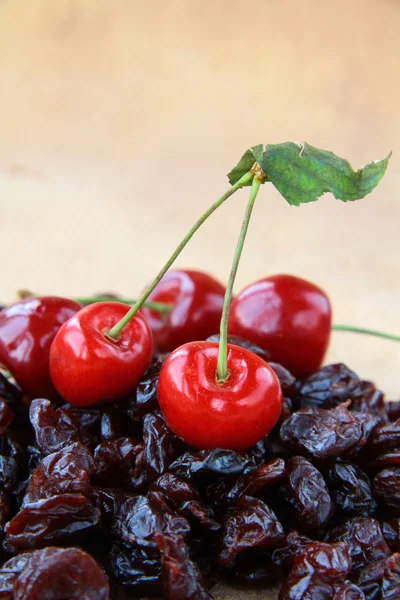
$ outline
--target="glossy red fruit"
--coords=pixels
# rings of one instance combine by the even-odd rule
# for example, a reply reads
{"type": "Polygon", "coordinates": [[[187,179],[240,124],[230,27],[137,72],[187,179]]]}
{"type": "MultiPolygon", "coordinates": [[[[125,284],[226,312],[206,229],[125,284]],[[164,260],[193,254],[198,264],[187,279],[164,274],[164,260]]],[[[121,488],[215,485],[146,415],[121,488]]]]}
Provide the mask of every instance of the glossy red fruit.
{"type": "Polygon", "coordinates": [[[0,362],[10,371],[23,392],[33,398],[40,397],[51,397],[56,394],[49,375],[49,361],[50,347],[56,334],[61,326],[65,322],[81,309],[81,305],[76,302],[66,298],[47,296],[48,297],[27,298],[4,309],[0,312],[0,362]]]}
{"type": "Polygon", "coordinates": [[[101,302],[86,306],[62,326],[52,344],[50,355],[50,374],[55,388],[65,400],[76,406],[89,406],[100,402],[119,399],[129,393],[135,386],[150,363],[153,351],[152,334],[146,319],[141,314],[136,314],[123,329],[118,340],[114,342],[103,335],[128,312],[130,306],[116,302],[101,302]]]}
{"type": "Polygon", "coordinates": [[[241,336],[252,341],[270,353],[272,361],[280,363],[298,377],[307,376],[320,368],[329,343],[331,327],[331,307],[329,299],[325,292],[310,282],[290,275],[275,275],[253,283],[246,287],[232,301],[229,317],[229,333],[241,336]]]}
{"type": "Polygon", "coordinates": [[[168,425],[174,433],[188,444],[201,449],[221,447],[236,450],[248,448],[256,443],[271,431],[280,416],[282,405],[282,394],[279,382],[274,372],[264,360],[247,350],[238,346],[228,345],[227,362],[230,374],[228,380],[222,384],[216,383],[216,375],[218,352],[218,344],[211,342],[193,342],[184,345],[170,354],[164,362],[160,372],[157,393],[161,409],[168,425]]]}
{"type": "Polygon", "coordinates": [[[167,314],[162,314],[151,310],[145,307],[141,310],[149,322],[153,333],[155,345],[160,352],[171,351],[183,344],[190,341],[201,340],[219,331],[220,322],[225,291],[224,286],[208,274],[191,270],[170,270],[162,279],[147,300],[172,304],[174,308],[167,314]]]}

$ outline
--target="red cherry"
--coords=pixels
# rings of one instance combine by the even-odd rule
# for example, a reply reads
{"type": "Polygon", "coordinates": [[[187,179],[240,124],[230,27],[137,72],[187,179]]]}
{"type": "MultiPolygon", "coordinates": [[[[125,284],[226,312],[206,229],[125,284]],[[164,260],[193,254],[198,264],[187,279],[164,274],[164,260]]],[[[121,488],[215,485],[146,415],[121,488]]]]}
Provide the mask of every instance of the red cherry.
{"type": "Polygon", "coordinates": [[[62,326],[54,339],[50,353],[50,375],[56,389],[65,400],[77,406],[89,406],[102,401],[119,399],[129,393],[135,386],[150,363],[153,351],[152,334],[146,319],[138,313],[123,328],[117,341],[113,341],[105,336],[106,332],[124,317],[131,307],[117,302],[101,302],[86,306],[62,326]]]}
{"type": "Polygon", "coordinates": [[[271,360],[280,363],[298,377],[306,376],[318,370],[322,363],[329,343],[331,327],[331,307],[329,299],[325,292],[310,282],[290,275],[275,275],[253,283],[242,290],[232,301],[229,317],[229,333],[241,336],[255,343],[271,354],[271,360]]]}
{"type": "Polygon", "coordinates": [[[167,423],[173,432],[191,446],[202,449],[221,447],[236,450],[248,448],[256,443],[271,431],[280,416],[282,405],[282,394],[279,382],[274,372],[264,360],[245,349],[237,346],[228,345],[227,360],[229,376],[226,382],[222,384],[216,383],[216,376],[218,353],[218,344],[211,342],[193,342],[184,345],[170,354],[164,362],[160,372],[157,391],[160,406],[167,423]]]}
{"type": "Polygon", "coordinates": [[[166,314],[161,314],[145,307],[141,309],[148,321],[153,332],[155,345],[160,352],[168,352],[189,341],[203,340],[210,335],[219,331],[225,288],[215,279],[206,273],[190,270],[172,270],[166,274],[147,299],[151,301],[173,304],[172,310],[166,314]]]}
{"type": "Polygon", "coordinates": [[[81,305],[76,302],[66,298],[49,296],[27,298],[2,310],[0,314],[0,361],[12,374],[24,393],[32,397],[51,397],[56,394],[49,375],[49,357],[51,344],[60,326],[81,309],[81,305]]]}

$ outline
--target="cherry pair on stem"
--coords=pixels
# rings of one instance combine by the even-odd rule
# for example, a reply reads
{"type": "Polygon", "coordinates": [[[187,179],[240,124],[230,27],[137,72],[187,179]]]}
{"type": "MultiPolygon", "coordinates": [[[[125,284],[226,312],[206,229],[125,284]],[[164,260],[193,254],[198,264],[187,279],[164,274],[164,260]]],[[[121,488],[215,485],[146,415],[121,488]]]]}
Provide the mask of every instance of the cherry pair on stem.
{"type": "MultiPolygon", "coordinates": [[[[267,363],[248,350],[227,344],[228,313],[236,273],[254,203],[261,184],[261,176],[251,172],[234,187],[238,188],[252,180],[251,191],[223,304],[219,342],[193,342],[183,345],[166,359],[159,376],[158,399],[166,420],[173,431],[191,445],[199,447],[249,447],[265,436],[276,422],[281,411],[282,396],[278,379],[267,363]]],[[[54,386],[63,398],[74,404],[81,403],[92,404],[102,400],[123,397],[134,387],[152,358],[151,332],[146,320],[138,311],[169,268],[181,249],[178,248],[146,291],[127,313],[124,305],[111,302],[91,305],[83,309],[64,324],[55,337],[50,350],[50,373],[54,386]]],[[[186,236],[183,247],[205,219],[204,215],[186,236]]]]}
{"type": "MultiPolygon", "coordinates": [[[[289,143],[273,146],[258,146],[248,150],[229,175],[232,187],[197,221],[149,287],[130,310],[122,304],[111,302],[88,306],[77,313],[62,326],[55,337],[50,349],[50,371],[52,382],[64,398],[72,403],[89,405],[100,401],[122,397],[133,388],[151,360],[152,352],[151,331],[146,321],[138,311],[200,225],[234,192],[245,185],[251,185],[250,196],[236,250],[223,305],[220,333],[220,343],[196,342],[186,344],[176,350],[165,360],[160,374],[158,392],[160,406],[171,429],[189,444],[203,448],[219,446],[236,449],[245,448],[255,443],[269,432],[279,417],[281,406],[281,390],[275,374],[263,360],[247,350],[227,344],[228,317],[234,282],[253,206],[261,184],[269,180],[276,186],[289,203],[294,204],[315,200],[326,191],[332,191],[337,198],[353,200],[364,196],[375,187],[385,171],[388,159],[371,163],[355,173],[347,162],[310,146],[289,143]],[[293,196],[293,177],[297,179],[296,194],[293,196]],[[343,175],[338,176],[338,164],[343,175]]],[[[233,311],[233,323],[243,321],[243,311],[233,311]]]]}

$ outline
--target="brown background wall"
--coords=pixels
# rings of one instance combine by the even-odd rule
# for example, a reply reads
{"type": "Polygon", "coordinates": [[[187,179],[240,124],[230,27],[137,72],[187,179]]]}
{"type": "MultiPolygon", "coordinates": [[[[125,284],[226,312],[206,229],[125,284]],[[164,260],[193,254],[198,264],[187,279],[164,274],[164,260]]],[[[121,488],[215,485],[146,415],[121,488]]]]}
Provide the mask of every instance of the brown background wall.
{"type": "MultiPolygon", "coordinates": [[[[196,217],[227,187],[226,173],[249,144],[302,139],[349,158],[355,166],[395,151],[386,178],[373,196],[349,206],[329,198],[297,209],[289,207],[272,188],[264,187],[257,205],[238,278],[238,286],[267,273],[291,272],[318,282],[331,294],[337,320],[400,332],[399,240],[400,142],[399,96],[400,4],[397,0],[279,1],[201,0],[142,3],[131,0],[1,0],[0,5],[0,219],[1,300],[11,301],[17,288],[28,287],[39,292],[76,295],[111,289],[132,297],[150,279],[196,217]]],[[[177,263],[208,270],[226,281],[245,198],[238,194],[199,234],[177,263]]],[[[392,396],[398,392],[397,376],[400,346],[336,333],[329,358],[346,361],[366,377],[375,378],[392,396]]]]}

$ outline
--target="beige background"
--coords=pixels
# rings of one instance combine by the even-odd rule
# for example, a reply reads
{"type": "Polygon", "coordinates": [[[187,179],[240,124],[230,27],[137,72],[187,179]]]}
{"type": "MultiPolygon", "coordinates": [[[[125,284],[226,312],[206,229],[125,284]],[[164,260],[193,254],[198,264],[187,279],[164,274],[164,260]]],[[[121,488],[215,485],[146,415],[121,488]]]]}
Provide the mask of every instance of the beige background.
{"type": "MultiPolygon", "coordinates": [[[[400,2],[396,0],[339,0],[335,2],[275,0],[212,0],[139,2],[131,0],[0,0],[0,251],[1,271],[0,300],[11,301],[17,288],[25,287],[47,294],[79,295],[112,289],[128,296],[135,295],[158,269],[192,223],[228,186],[225,175],[249,144],[304,140],[350,159],[355,167],[394,151],[389,170],[378,190],[361,202],[345,205],[328,196],[316,204],[291,209],[272,187],[264,186],[258,201],[236,287],[268,273],[288,272],[309,278],[329,291],[338,321],[400,332],[399,238],[400,206],[400,125],[399,98],[400,2]]],[[[199,233],[176,264],[208,270],[226,281],[245,200],[244,191],[232,199],[199,233]]],[[[399,344],[335,333],[328,359],[345,361],[363,376],[374,379],[394,398],[398,393],[399,344]]],[[[229,598],[231,592],[219,593],[216,598],[229,598]]]]}

